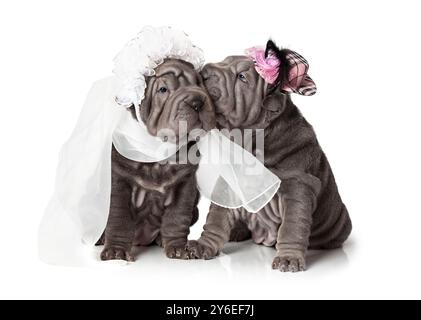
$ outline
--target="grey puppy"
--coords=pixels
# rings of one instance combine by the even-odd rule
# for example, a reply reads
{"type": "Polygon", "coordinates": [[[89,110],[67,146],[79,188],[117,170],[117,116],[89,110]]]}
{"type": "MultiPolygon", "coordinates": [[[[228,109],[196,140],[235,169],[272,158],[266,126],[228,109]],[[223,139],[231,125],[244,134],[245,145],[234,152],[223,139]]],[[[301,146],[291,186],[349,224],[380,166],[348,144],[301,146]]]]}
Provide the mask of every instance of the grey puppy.
{"type": "MultiPolygon", "coordinates": [[[[268,85],[255,69],[253,60],[245,56],[229,56],[223,62],[206,65],[202,73],[207,88],[215,104],[219,126],[225,128],[255,128],[264,129],[264,164],[283,181],[276,196],[258,214],[250,214],[243,209],[229,210],[212,204],[200,240],[189,242],[189,249],[196,258],[210,259],[218,254],[226,242],[245,240],[251,236],[256,243],[272,246],[276,245],[277,253],[272,265],[273,269],[293,272],[305,270],[305,256],[307,249],[330,249],[340,247],[350,234],[352,227],[350,218],[338,192],[337,186],[330,165],[318,142],[313,128],[304,118],[291,100],[289,94],[281,90],[286,80],[285,75],[281,72],[275,85],[268,85]]],[[[269,40],[266,50],[276,52],[282,59],[282,65],[285,70],[289,61],[284,57],[291,51],[278,49],[273,42],[269,40]]]]}
{"type": "MultiPolygon", "coordinates": [[[[125,158],[112,148],[112,181],[111,202],[108,222],[102,239],[99,244],[105,245],[101,255],[102,260],[120,259],[134,261],[131,251],[132,246],[145,246],[158,241],[164,248],[166,255],[170,258],[188,258],[186,247],[189,228],[198,218],[197,204],[199,199],[195,175],[197,165],[189,162],[185,164],[169,162],[163,163],[139,163],[125,158]]],[[[173,138],[178,139],[180,121],[186,122],[188,132],[194,129],[210,130],[216,126],[213,105],[199,74],[190,63],[170,58],[156,68],[156,75],[147,79],[147,89],[140,107],[140,115],[150,134],[156,135],[162,130],[170,129],[177,135],[173,138]]],[[[187,145],[187,149],[195,147],[194,142],[187,145]]],[[[135,118],[134,107],[129,108],[135,118]]],[[[174,157],[181,157],[179,151],[174,157]]]]}

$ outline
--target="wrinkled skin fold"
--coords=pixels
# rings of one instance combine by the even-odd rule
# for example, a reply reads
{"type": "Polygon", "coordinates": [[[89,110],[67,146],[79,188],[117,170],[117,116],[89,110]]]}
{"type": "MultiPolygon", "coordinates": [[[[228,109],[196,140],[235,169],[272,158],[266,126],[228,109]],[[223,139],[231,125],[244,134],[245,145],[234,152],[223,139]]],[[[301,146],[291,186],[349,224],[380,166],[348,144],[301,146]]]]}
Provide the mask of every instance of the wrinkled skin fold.
{"type": "Polygon", "coordinates": [[[330,249],[340,247],[350,234],[352,226],[348,212],[342,201],[329,163],[318,142],[313,128],[304,118],[291,100],[289,94],[283,92],[277,87],[270,86],[258,75],[251,60],[244,56],[230,56],[221,62],[206,65],[202,72],[205,84],[215,104],[218,124],[220,128],[254,128],[265,129],[265,144],[264,148],[265,166],[278,176],[282,181],[279,191],[266,207],[256,214],[251,214],[242,209],[229,210],[212,204],[200,240],[189,242],[189,249],[196,258],[210,259],[218,255],[226,242],[244,240],[251,237],[256,243],[276,247],[277,254],[273,261],[272,267],[283,272],[293,272],[306,270],[305,254],[308,249],[330,249]]]}
{"type": "MultiPolygon", "coordinates": [[[[159,163],[140,163],[125,158],[112,148],[112,184],[110,209],[108,221],[104,234],[98,244],[105,244],[101,256],[102,260],[121,259],[133,262],[134,258],[131,250],[133,246],[145,246],[155,243],[162,245],[168,258],[188,259],[190,254],[186,247],[190,226],[196,222],[198,217],[197,205],[199,197],[195,175],[198,166],[191,163],[181,164],[173,162],[159,163]]],[[[178,128],[181,120],[186,122],[188,132],[194,129],[202,129],[209,130],[215,127],[214,107],[199,75],[190,63],[170,58],[156,68],[156,75],[147,79],[148,84],[144,99],[140,107],[140,115],[148,130],[153,135],[157,135],[160,130],[169,129],[175,133],[174,139],[178,139],[178,128]]],[[[195,148],[195,143],[189,143],[185,148],[195,148]]],[[[136,117],[134,106],[128,110],[136,117]]],[[[181,157],[180,152],[173,157],[181,157]]]]}

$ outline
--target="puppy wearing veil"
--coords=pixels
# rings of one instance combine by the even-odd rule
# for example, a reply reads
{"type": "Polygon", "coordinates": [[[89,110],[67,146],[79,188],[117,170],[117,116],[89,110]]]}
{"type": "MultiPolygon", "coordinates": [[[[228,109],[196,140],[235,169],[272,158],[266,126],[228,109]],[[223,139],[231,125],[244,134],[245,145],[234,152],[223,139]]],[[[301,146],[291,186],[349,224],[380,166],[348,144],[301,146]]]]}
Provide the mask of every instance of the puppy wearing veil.
{"type": "Polygon", "coordinates": [[[197,219],[197,206],[199,193],[214,203],[227,208],[246,208],[250,212],[257,212],[268,203],[280,186],[280,180],[263,166],[253,155],[231,141],[216,129],[213,106],[199,74],[204,62],[202,51],[191,43],[185,33],[167,27],[155,28],[146,26],[138,36],[127,44],[115,60],[114,76],[96,82],[89,93],[75,130],[61,150],[54,193],[41,224],[39,235],[40,257],[46,262],[55,264],[82,265],[95,261],[90,250],[95,243],[104,243],[104,248],[100,256],[102,260],[134,260],[131,250],[133,245],[147,245],[157,242],[163,245],[167,257],[186,259],[191,258],[191,253],[186,247],[189,228],[197,219]]]}

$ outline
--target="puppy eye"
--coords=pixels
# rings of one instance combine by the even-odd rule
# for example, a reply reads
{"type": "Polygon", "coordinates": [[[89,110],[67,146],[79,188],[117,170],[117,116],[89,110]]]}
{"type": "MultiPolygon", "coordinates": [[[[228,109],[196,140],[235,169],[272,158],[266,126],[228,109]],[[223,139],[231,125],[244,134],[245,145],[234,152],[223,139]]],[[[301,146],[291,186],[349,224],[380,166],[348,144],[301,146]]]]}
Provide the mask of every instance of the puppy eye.
{"type": "Polygon", "coordinates": [[[165,93],[169,90],[165,87],[160,87],[158,90],[159,93],[165,93]]]}
{"type": "Polygon", "coordinates": [[[241,81],[246,82],[247,82],[247,78],[245,74],[244,73],[240,73],[239,75],[238,73],[238,77],[241,81]]]}

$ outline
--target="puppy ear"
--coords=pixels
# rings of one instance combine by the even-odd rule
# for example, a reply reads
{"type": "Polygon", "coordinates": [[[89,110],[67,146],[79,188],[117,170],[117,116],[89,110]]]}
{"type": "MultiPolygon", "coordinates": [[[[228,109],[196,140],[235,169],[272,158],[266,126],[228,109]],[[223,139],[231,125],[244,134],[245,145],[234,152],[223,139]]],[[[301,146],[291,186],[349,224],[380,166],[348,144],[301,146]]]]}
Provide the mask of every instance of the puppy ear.
{"type": "Polygon", "coordinates": [[[141,120],[146,124],[150,114],[153,94],[153,86],[156,78],[155,77],[151,77],[146,79],[147,87],[144,94],[144,97],[139,107],[139,112],[141,120]]]}
{"type": "Polygon", "coordinates": [[[299,54],[291,50],[278,48],[272,40],[269,40],[266,45],[265,54],[266,57],[271,54],[275,56],[280,61],[278,77],[274,84],[275,87],[279,87],[283,92],[295,93],[306,96],[310,96],[315,94],[317,90],[316,84],[314,82],[307,73],[309,68],[309,65],[306,59],[299,54]]]}
{"type": "Polygon", "coordinates": [[[265,117],[265,123],[269,124],[276,118],[283,113],[290,99],[289,95],[276,90],[271,94],[267,95],[264,99],[262,105],[262,109],[264,113],[265,117]]]}

